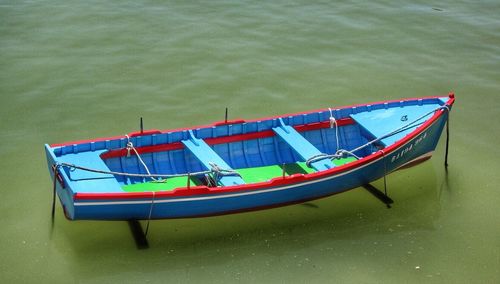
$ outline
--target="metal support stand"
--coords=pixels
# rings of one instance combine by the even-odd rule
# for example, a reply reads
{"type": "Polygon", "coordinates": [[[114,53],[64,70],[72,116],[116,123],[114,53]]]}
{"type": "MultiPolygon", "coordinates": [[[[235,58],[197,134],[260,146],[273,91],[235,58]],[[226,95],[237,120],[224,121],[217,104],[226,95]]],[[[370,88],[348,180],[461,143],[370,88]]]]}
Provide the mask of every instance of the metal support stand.
{"type": "Polygon", "coordinates": [[[386,208],[391,208],[391,205],[389,205],[394,203],[394,202],[391,198],[381,191],[369,183],[362,186],[364,188],[369,192],[375,197],[385,204],[388,207],[386,208]]]}
{"type": "Polygon", "coordinates": [[[445,162],[444,164],[446,169],[448,166],[448,158],[449,140],[449,119],[450,114],[449,110],[447,114],[446,131],[446,141],[445,158],[445,162]]]}
{"type": "Polygon", "coordinates": [[[143,230],[141,225],[138,220],[128,220],[128,224],[135,241],[136,245],[138,249],[145,249],[149,248],[149,246],[148,241],[146,235],[143,230]]]}
{"type": "Polygon", "coordinates": [[[56,193],[57,185],[57,175],[58,167],[55,165],[52,166],[53,172],[53,191],[52,202],[51,213],[51,217],[52,223],[54,222],[55,212],[56,199],[57,191],[56,193]]]}
{"type": "Polygon", "coordinates": [[[381,191],[369,183],[362,185],[365,189],[382,202],[388,207],[386,208],[391,208],[391,204],[395,202],[387,195],[387,169],[386,158],[385,153],[383,149],[378,150],[381,152],[383,156],[384,168],[384,173],[383,177],[384,185],[384,192],[381,191]]]}

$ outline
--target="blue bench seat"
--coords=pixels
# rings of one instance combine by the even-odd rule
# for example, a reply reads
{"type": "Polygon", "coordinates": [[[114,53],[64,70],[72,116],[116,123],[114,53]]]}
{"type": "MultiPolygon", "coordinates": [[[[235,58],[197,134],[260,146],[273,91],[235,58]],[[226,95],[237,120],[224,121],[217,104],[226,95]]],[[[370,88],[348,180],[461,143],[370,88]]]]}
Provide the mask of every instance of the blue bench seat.
{"type": "MultiPolygon", "coordinates": [[[[182,140],[182,142],[189,151],[202,163],[203,167],[207,170],[212,170],[212,164],[217,165],[220,169],[227,170],[232,170],[232,168],[204,141],[195,137],[190,129],[190,139],[186,140],[182,140]]],[[[216,181],[218,185],[228,186],[235,185],[245,184],[242,178],[236,175],[220,175],[216,181]]]]}
{"type": "MultiPolygon", "coordinates": [[[[292,127],[288,125],[285,125],[280,117],[280,126],[273,128],[273,131],[285,142],[289,145],[292,150],[296,153],[305,161],[315,156],[322,154],[317,148],[308,141],[299,133],[292,127]]],[[[335,166],[329,158],[326,158],[321,160],[311,163],[311,167],[318,171],[328,170],[329,169],[335,167],[335,166]]]]}

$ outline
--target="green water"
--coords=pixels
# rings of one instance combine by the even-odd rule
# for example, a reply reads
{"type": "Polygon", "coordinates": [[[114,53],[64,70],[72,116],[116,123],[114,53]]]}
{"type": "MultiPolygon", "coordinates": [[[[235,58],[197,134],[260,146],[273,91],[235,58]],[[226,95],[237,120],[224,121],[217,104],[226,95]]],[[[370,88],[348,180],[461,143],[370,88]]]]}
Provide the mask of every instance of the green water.
{"type": "Polygon", "coordinates": [[[282,1],[262,2],[244,1],[174,2],[159,1],[0,1],[0,193],[0,283],[134,282],[267,283],[282,282],[314,283],[337,282],[366,283],[500,283],[500,168],[498,143],[500,139],[500,3],[496,1],[440,1],[438,5],[423,1],[396,1],[335,3],[328,1],[282,1]],[[149,235],[150,250],[137,250],[125,222],[66,221],[58,205],[53,231],[50,225],[51,186],[42,144],[124,134],[138,129],[138,117],[144,117],[146,128],[168,129],[223,120],[225,107],[229,107],[229,118],[253,118],[314,109],[389,99],[446,94],[453,90],[458,96],[451,118],[450,164],[447,176],[443,167],[444,138],[440,143],[433,159],[417,167],[391,174],[388,178],[389,193],[396,203],[389,210],[362,188],[308,204],[222,217],[152,222],[149,235]]]}

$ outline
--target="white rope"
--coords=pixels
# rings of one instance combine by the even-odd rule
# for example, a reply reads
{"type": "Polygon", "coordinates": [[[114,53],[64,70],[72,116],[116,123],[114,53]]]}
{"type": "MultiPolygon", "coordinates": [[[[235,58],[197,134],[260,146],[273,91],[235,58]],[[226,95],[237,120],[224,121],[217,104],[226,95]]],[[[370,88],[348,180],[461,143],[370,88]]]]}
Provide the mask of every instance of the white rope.
{"type": "Polygon", "coordinates": [[[63,162],[55,164],[56,167],[65,167],[71,169],[77,169],[85,171],[103,174],[117,175],[120,176],[135,177],[150,178],[157,182],[163,182],[162,180],[158,180],[154,178],[168,178],[189,176],[206,175],[213,174],[217,178],[220,176],[227,176],[232,175],[241,176],[237,171],[231,170],[223,169],[214,163],[209,163],[212,167],[211,170],[196,172],[181,174],[151,174],[148,170],[148,174],[140,174],[128,173],[112,171],[107,171],[89,168],[63,162]]]}
{"type": "Polygon", "coordinates": [[[158,181],[153,177],[152,177],[151,173],[149,170],[149,169],[145,163],[142,159],[138,152],[131,141],[130,142],[130,137],[127,135],[125,135],[127,139],[127,143],[126,147],[127,151],[127,157],[130,157],[130,150],[133,150],[137,157],[140,162],[145,169],[148,175],[153,181],[158,181]]]}
{"type": "Polygon", "coordinates": [[[156,192],[152,191],[152,197],[151,204],[149,212],[147,224],[145,232],[145,234],[143,235],[147,236],[149,229],[149,227],[152,215],[154,203],[155,201],[155,193],[156,192]]]}
{"type": "Polygon", "coordinates": [[[61,162],[62,163],[57,163],[56,166],[67,167],[65,168],[73,169],[77,169],[85,171],[103,174],[106,174],[122,176],[135,177],[149,178],[153,177],[160,178],[165,178],[182,177],[190,175],[194,176],[195,175],[200,175],[209,174],[213,172],[211,171],[204,171],[182,174],[140,174],[128,173],[112,171],[107,171],[94,169],[86,167],[79,166],[72,164],[61,162]]]}
{"type": "Polygon", "coordinates": [[[335,126],[336,144],[336,151],[340,150],[339,149],[339,140],[338,125],[336,120],[334,116],[331,108],[328,108],[330,113],[329,122],[330,120],[330,128],[333,128],[335,126]]]}
{"type": "Polygon", "coordinates": [[[307,159],[306,164],[309,167],[311,167],[311,163],[312,163],[325,159],[331,159],[331,160],[344,158],[350,156],[351,156],[359,160],[360,158],[351,151],[343,150],[345,149],[340,149],[334,154],[324,154],[324,153],[312,156],[311,158],[307,159]]]}
{"type": "MultiPolygon", "coordinates": [[[[353,153],[356,152],[374,143],[396,134],[412,128],[418,125],[413,125],[427,116],[439,110],[444,109],[449,112],[449,107],[445,105],[437,108],[421,116],[409,123],[389,133],[378,138],[372,140],[350,151],[342,149],[338,149],[335,154],[322,154],[316,155],[310,158],[306,161],[306,165],[310,167],[310,164],[314,162],[328,158],[333,159],[339,159],[345,157],[349,155],[354,157],[357,159],[361,158],[353,153]]],[[[331,115],[330,119],[330,124],[332,127],[332,120],[333,116],[331,115]]],[[[331,114],[332,114],[330,107],[329,109],[331,114]]]]}
{"type": "MultiPolygon", "coordinates": [[[[421,116],[409,123],[387,134],[372,140],[350,151],[351,152],[353,153],[362,149],[374,143],[404,131],[412,128],[418,125],[413,125],[430,114],[442,109],[446,109],[449,113],[449,107],[445,105],[437,108],[421,116]]],[[[419,125],[423,124],[423,122],[419,124],[419,125]]]]}

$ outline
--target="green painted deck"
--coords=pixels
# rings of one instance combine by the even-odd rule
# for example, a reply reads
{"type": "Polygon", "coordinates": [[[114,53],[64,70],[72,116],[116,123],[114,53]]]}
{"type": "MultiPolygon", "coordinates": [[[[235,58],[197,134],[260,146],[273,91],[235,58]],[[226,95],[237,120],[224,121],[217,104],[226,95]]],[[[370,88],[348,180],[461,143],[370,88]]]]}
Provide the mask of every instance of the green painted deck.
{"type": "MultiPolygon", "coordinates": [[[[273,165],[269,166],[248,168],[235,169],[242,177],[245,183],[251,183],[262,182],[267,181],[273,178],[283,176],[283,170],[282,165],[273,165]]],[[[287,175],[291,175],[299,173],[306,174],[316,172],[313,168],[308,168],[305,162],[296,162],[298,163],[285,164],[285,171],[287,175]]],[[[337,167],[342,165],[357,160],[352,157],[347,157],[349,158],[337,159],[332,161],[337,167]]]]}
{"type": "Polygon", "coordinates": [[[351,162],[356,161],[356,158],[352,157],[346,157],[348,158],[335,159],[331,161],[337,166],[340,166],[351,162]]]}
{"type": "MultiPolygon", "coordinates": [[[[268,166],[236,169],[246,184],[264,182],[283,175],[283,170],[282,165],[272,165],[268,166]]],[[[136,183],[122,186],[122,189],[127,192],[132,192],[171,191],[177,188],[187,186],[187,177],[174,177],[166,180],[166,182],[154,182],[154,181],[142,183],[136,183]]],[[[303,174],[313,173],[315,170],[306,166],[306,162],[296,162],[298,163],[285,164],[285,169],[286,175],[291,175],[300,173],[303,174]]],[[[338,159],[331,161],[337,166],[339,166],[357,160],[352,157],[347,157],[349,158],[338,159]]],[[[191,185],[202,185],[201,181],[195,177],[191,177],[191,185]]]]}
{"type": "MultiPolygon", "coordinates": [[[[153,192],[160,191],[170,191],[180,187],[187,187],[187,177],[185,176],[183,177],[178,177],[170,178],[166,179],[166,182],[156,182],[154,181],[142,183],[136,183],[122,186],[122,189],[127,192],[148,192],[155,191],[153,192]]],[[[202,185],[198,178],[194,177],[190,177],[191,183],[192,186],[198,185],[202,185]]]]}

